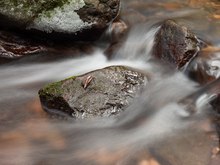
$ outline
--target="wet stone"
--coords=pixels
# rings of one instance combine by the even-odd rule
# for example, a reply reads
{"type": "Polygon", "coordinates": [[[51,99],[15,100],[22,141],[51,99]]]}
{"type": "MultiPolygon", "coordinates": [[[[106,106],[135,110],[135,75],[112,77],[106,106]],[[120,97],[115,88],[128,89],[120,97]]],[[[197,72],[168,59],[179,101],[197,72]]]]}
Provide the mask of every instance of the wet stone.
{"type": "Polygon", "coordinates": [[[94,44],[91,42],[80,42],[68,40],[62,41],[56,41],[48,40],[48,38],[40,40],[32,36],[25,33],[20,33],[17,31],[8,31],[0,30],[0,64],[3,64],[12,62],[27,63],[44,62],[55,61],[60,59],[76,57],[88,55],[93,53],[95,48],[94,44]]]}
{"type": "Polygon", "coordinates": [[[220,84],[218,90],[219,91],[218,94],[217,94],[215,99],[210,102],[211,105],[215,113],[215,115],[213,117],[214,120],[213,121],[215,125],[216,130],[218,134],[218,139],[220,143],[220,84]]]}
{"type": "Polygon", "coordinates": [[[24,0],[17,1],[13,0],[5,0],[1,1],[0,10],[0,26],[6,28],[16,28],[43,32],[50,33],[72,34],[75,35],[85,30],[86,31],[90,29],[93,30],[96,28],[100,29],[105,27],[118,15],[120,4],[120,0],[110,0],[106,1],[100,0],[53,0],[49,1],[41,0],[34,1],[24,0]]]}
{"type": "Polygon", "coordinates": [[[126,23],[122,20],[118,20],[116,21],[115,21],[109,26],[108,31],[110,39],[110,44],[107,48],[104,53],[106,54],[108,58],[110,58],[117,52],[124,42],[128,33],[128,27],[126,23]]]}
{"type": "Polygon", "coordinates": [[[202,49],[198,54],[191,62],[187,67],[185,71],[185,75],[186,74],[193,80],[203,85],[204,85],[211,82],[212,81],[216,80],[219,76],[220,78],[220,54],[217,52],[210,52],[206,51],[208,48],[209,47],[202,49]]]}
{"type": "Polygon", "coordinates": [[[118,15],[120,4],[120,0],[84,0],[85,4],[82,8],[77,11],[78,14],[83,21],[91,24],[94,26],[99,28],[106,27],[106,23],[107,24],[113,20],[118,15]]]}
{"type": "Polygon", "coordinates": [[[16,59],[25,56],[27,56],[35,54],[39,54],[47,50],[46,49],[44,46],[33,42],[20,36],[16,35],[16,34],[3,31],[0,31],[0,59],[16,59]]]}
{"type": "Polygon", "coordinates": [[[136,97],[140,94],[140,90],[144,87],[147,82],[147,76],[132,69],[127,67],[119,66],[113,66],[102,69],[93,71],[80,76],[74,77],[69,78],[61,81],[50,84],[40,90],[39,93],[40,100],[44,110],[50,113],[54,113],[59,114],[66,116],[71,116],[78,119],[100,117],[107,117],[117,115],[121,112],[124,111],[127,106],[131,104],[135,97],[136,97]]]}
{"type": "Polygon", "coordinates": [[[194,34],[187,28],[178,24],[171,20],[166,20],[161,26],[155,37],[153,51],[153,56],[154,56],[167,63],[171,64],[179,69],[183,68],[186,64],[196,56],[201,47],[200,42],[194,34]]]}

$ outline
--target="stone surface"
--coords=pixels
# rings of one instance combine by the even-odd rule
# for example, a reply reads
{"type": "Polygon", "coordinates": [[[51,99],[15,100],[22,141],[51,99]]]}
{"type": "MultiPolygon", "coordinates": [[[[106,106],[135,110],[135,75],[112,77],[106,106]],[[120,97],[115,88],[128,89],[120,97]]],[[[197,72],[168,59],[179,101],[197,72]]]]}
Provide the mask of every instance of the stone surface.
{"type": "Polygon", "coordinates": [[[122,20],[118,20],[114,22],[109,26],[108,33],[108,34],[110,38],[110,43],[108,47],[107,48],[104,53],[106,54],[109,59],[116,53],[125,41],[126,37],[128,33],[128,27],[126,23],[122,20]]]}
{"type": "Polygon", "coordinates": [[[180,69],[181,68],[185,65],[196,56],[200,48],[200,43],[197,38],[190,30],[183,26],[178,25],[178,24],[171,20],[166,20],[161,26],[155,37],[153,51],[153,56],[157,57],[158,58],[167,63],[169,63],[176,67],[180,69]]]}
{"type": "Polygon", "coordinates": [[[93,53],[95,48],[94,44],[90,42],[71,42],[68,40],[61,42],[45,42],[48,40],[42,40],[42,41],[32,38],[32,35],[29,35],[21,33],[9,31],[6,31],[0,30],[0,64],[6,63],[19,60],[19,62],[31,63],[34,62],[45,62],[59,60],[57,59],[69,58],[88,55],[93,53]]]}
{"type": "Polygon", "coordinates": [[[19,0],[21,1],[13,0],[1,0],[0,11],[0,16],[1,20],[0,22],[1,26],[21,27],[28,29],[33,29],[49,33],[53,32],[64,33],[75,33],[81,31],[85,29],[96,28],[101,28],[106,27],[108,23],[114,19],[117,15],[119,11],[120,1],[118,0],[53,0],[49,1],[41,0],[37,0],[32,1],[28,0],[19,0]]]}
{"type": "Polygon", "coordinates": [[[220,78],[220,54],[217,52],[215,52],[215,47],[214,47],[210,45],[205,47],[198,53],[198,54],[191,62],[187,67],[185,71],[186,74],[192,79],[197,82],[198,82],[203,85],[209,83],[214,80],[216,80],[219,76],[220,78]]]}
{"type": "MultiPolygon", "coordinates": [[[[211,103],[212,106],[212,105],[215,111],[217,112],[218,114],[220,114],[220,91],[215,100],[214,100],[211,103]]],[[[220,89],[220,85],[219,85],[219,89],[220,89]]],[[[219,119],[219,123],[220,123],[220,119],[219,119]]],[[[219,117],[220,118],[220,117],[219,117]]],[[[220,125],[220,124],[219,124],[220,125]]],[[[219,132],[220,132],[220,131],[219,132]]]]}
{"type": "Polygon", "coordinates": [[[142,88],[144,87],[147,82],[147,76],[132,69],[127,67],[119,66],[112,66],[102,69],[93,71],[83,75],[75,77],[72,77],[62,81],[50,84],[40,90],[39,93],[40,99],[43,106],[43,109],[49,112],[65,115],[68,115],[80,119],[84,118],[103,117],[113,116],[118,114],[126,108],[139,93],[142,88]]]}
{"type": "Polygon", "coordinates": [[[43,46],[39,44],[33,42],[20,36],[16,35],[16,34],[3,31],[0,31],[0,59],[16,59],[25,56],[42,53],[42,52],[46,51],[46,48],[43,46]]]}

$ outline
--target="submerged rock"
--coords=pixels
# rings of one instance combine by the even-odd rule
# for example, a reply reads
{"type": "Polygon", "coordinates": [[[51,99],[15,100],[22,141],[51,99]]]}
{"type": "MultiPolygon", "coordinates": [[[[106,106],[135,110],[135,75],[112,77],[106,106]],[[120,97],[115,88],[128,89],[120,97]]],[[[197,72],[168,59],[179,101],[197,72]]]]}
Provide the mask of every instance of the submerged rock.
{"type": "MultiPolygon", "coordinates": [[[[202,85],[206,85],[220,78],[220,55],[219,53],[220,49],[217,47],[210,45],[206,45],[205,47],[201,49],[198,54],[190,63],[185,70],[185,74],[191,79],[197,82],[202,85]]],[[[220,92],[217,92],[215,91],[220,91],[220,83],[219,86],[218,90],[214,91],[212,92],[217,94],[216,98],[211,102],[211,104],[213,107],[213,109],[219,113],[220,113],[220,92]]]]}
{"type": "Polygon", "coordinates": [[[220,54],[213,51],[212,49],[215,49],[215,47],[209,46],[207,46],[198,53],[198,56],[195,57],[187,67],[185,71],[186,74],[193,80],[203,85],[204,85],[211,82],[212,81],[216,80],[219,76],[220,78],[220,54]],[[212,50],[209,50],[210,49],[212,50]]]}
{"type": "Polygon", "coordinates": [[[166,20],[162,25],[156,35],[155,38],[153,50],[153,56],[154,56],[160,59],[165,62],[169,63],[178,68],[182,68],[184,65],[195,57],[200,48],[200,43],[196,36],[188,29],[186,27],[178,25],[178,24],[171,20],[166,20]]]}
{"type": "Polygon", "coordinates": [[[107,24],[115,18],[119,12],[120,0],[50,0],[52,1],[39,0],[35,1],[25,0],[16,1],[18,0],[5,0],[1,1],[0,10],[0,16],[1,20],[0,22],[1,26],[7,27],[7,26],[24,28],[29,29],[33,29],[49,33],[53,32],[66,33],[71,33],[73,34],[77,32],[95,27],[96,28],[102,28],[107,26],[107,24]]]}
{"type": "Polygon", "coordinates": [[[108,58],[110,58],[117,52],[124,42],[128,32],[128,27],[126,23],[122,20],[118,20],[114,22],[109,27],[108,31],[110,38],[110,44],[107,48],[104,53],[106,54],[108,58]]]}
{"type": "Polygon", "coordinates": [[[140,91],[140,89],[144,87],[147,82],[147,77],[143,74],[136,71],[130,68],[121,66],[112,66],[102,69],[93,71],[83,75],[66,79],[62,81],[50,84],[45,87],[39,91],[40,100],[43,106],[43,109],[49,112],[72,116],[76,118],[85,118],[102,117],[116,115],[123,111],[132,101],[136,97],[140,91]]]}

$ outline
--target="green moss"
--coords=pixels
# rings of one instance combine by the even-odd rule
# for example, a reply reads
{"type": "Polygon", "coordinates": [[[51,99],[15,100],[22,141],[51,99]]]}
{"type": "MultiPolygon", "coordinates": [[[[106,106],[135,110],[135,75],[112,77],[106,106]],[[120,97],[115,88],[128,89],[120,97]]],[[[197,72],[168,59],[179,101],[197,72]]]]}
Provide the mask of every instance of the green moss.
{"type": "Polygon", "coordinates": [[[39,91],[39,95],[42,96],[50,96],[48,95],[52,96],[50,95],[56,96],[60,96],[63,92],[62,86],[62,82],[60,81],[58,82],[57,82],[49,84],[39,91]]]}
{"type": "Polygon", "coordinates": [[[51,83],[47,85],[39,91],[39,95],[42,96],[46,96],[50,95],[51,97],[51,95],[56,96],[60,96],[64,91],[64,89],[62,87],[63,83],[68,80],[73,80],[77,77],[73,76],[70,76],[72,77],[69,77],[61,81],[57,82],[51,83]]]}
{"type": "Polygon", "coordinates": [[[53,9],[58,7],[62,8],[64,4],[70,3],[69,0],[55,0],[51,1],[48,1],[42,4],[41,6],[41,10],[36,13],[41,13],[46,15],[47,17],[51,17],[51,13],[52,15],[51,11],[53,11],[53,9]]]}
{"type": "Polygon", "coordinates": [[[61,81],[61,82],[72,79],[73,81],[76,77],[77,76],[73,76],[69,77],[61,81]]]}

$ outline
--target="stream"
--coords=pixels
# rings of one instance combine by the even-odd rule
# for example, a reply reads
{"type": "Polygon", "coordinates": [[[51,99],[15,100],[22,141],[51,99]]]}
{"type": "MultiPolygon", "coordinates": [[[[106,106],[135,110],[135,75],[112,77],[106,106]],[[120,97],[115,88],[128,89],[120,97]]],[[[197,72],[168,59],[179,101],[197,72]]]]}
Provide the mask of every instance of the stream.
{"type": "MultiPolygon", "coordinates": [[[[168,2],[164,0],[122,0],[121,5],[121,18],[130,23],[131,28],[125,41],[109,61],[104,52],[106,47],[97,41],[93,47],[95,51],[89,54],[84,53],[76,57],[72,56],[51,61],[39,62],[43,56],[26,57],[12,62],[0,65],[0,165],[71,165],[75,164],[84,165],[220,165],[218,134],[213,119],[213,111],[209,103],[215,95],[199,88],[199,84],[188,79],[186,75],[178,71],[171,70],[165,66],[153,63],[150,59],[155,34],[160,26],[160,22],[167,19],[173,19],[188,27],[200,38],[210,43],[216,48],[220,48],[220,1],[190,0],[185,1],[173,0],[168,2]],[[48,114],[42,109],[38,95],[39,89],[49,83],[61,80],[74,75],[80,75],[90,71],[113,65],[123,65],[135,68],[154,77],[143,92],[118,118],[107,118],[84,121],[78,121],[48,114]],[[178,103],[192,93],[197,94],[192,100],[197,108],[195,112],[191,113],[189,107],[178,103]]],[[[220,77],[220,51],[213,50],[215,58],[209,60],[211,66],[219,69],[215,76],[220,77]]]]}

